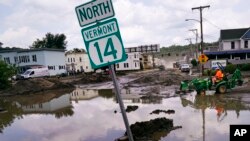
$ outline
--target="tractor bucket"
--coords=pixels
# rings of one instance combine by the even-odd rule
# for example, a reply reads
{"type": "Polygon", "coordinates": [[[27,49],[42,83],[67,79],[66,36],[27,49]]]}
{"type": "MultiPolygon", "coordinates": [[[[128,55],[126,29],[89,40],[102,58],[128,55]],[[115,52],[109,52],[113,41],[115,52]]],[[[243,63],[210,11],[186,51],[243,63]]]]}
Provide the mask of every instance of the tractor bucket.
{"type": "Polygon", "coordinates": [[[185,81],[181,81],[180,90],[181,91],[185,91],[189,90],[189,81],[187,80],[183,80],[185,81]]]}

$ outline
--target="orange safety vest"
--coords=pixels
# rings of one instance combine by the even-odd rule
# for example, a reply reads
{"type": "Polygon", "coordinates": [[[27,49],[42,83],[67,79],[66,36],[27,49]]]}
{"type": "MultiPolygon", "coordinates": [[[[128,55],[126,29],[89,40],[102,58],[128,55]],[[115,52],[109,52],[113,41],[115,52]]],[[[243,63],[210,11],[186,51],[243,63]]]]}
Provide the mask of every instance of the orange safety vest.
{"type": "Polygon", "coordinates": [[[223,76],[224,76],[221,70],[218,70],[215,75],[216,79],[221,80],[222,80],[223,76]]]}

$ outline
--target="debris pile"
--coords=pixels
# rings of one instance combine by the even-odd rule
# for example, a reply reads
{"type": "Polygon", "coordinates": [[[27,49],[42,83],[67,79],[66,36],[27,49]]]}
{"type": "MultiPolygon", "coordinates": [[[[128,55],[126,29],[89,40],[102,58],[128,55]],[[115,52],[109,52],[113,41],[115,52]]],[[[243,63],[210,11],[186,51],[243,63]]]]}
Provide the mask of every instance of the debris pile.
{"type": "Polygon", "coordinates": [[[166,86],[175,85],[179,85],[181,81],[186,80],[191,80],[191,77],[187,75],[182,74],[179,72],[175,70],[173,70],[169,69],[171,70],[161,71],[156,71],[152,73],[147,73],[140,78],[130,82],[130,84],[143,84],[154,85],[158,84],[166,86]]]}
{"type": "Polygon", "coordinates": [[[110,75],[94,74],[87,74],[89,75],[84,75],[81,79],[73,82],[75,84],[86,84],[97,83],[110,81],[112,80],[110,76],[110,75]]]}
{"type": "MultiPolygon", "coordinates": [[[[179,128],[183,128],[180,126],[173,127],[173,121],[172,119],[162,118],[157,118],[149,121],[140,122],[136,122],[136,123],[130,126],[133,137],[135,141],[156,141],[160,140],[160,138],[165,136],[171,131],[179,128]]],[[[126,136],[126,133],[125,134],[126,136]]]]}
{"type": "Polygon", "coordinates": [[[74,85],[67,83],[63,83],[58,80],[59,79],[54,79],[36,78],[31,78],[33,79],[24,80],[20,80],[18,81],[10,88],[1,92],[1,94],[6,95],[6,94],[11,95],[19,94],[17,95],[25,94],[29,94],[33,93],[42,92],[49,90],[63,89],[74,88],[74,85]]]}
{"type": "Polygon", "coordinates": [[[158,109],[153,111],[149,114],[158,114],[162,113],[169,114],[174,114],[175,112],[175,110],[169,110],[171,109],[167,110],[162,110],[158,109]]]}
{"type": "Polygon", "coordinates": [[[128,105],[126,109],[126,113],[127,111],[128,113],[134,111],[138,109],[138,106],[134,106],[128,105]]]}

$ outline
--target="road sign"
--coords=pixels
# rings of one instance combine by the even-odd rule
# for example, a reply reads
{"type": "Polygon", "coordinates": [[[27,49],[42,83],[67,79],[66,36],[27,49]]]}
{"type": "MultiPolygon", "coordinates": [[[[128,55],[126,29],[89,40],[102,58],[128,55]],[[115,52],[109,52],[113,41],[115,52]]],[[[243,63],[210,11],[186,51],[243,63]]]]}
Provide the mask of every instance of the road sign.
{"type": "Polygon", "coordinates": [[[77,6],[75,9],[78,19],[80,26],[82,27],[89,24],[105,19],[113,17],[115,14],[113,8],[112,1],[110,0],[91,0],[93,1],[77,6]]]}
{"type": "Polygon", "coordinates": [[[82,29],[82,34],[91,65],[94,69],[120,62],[124,61],[127,59],[124,47],[122,41],[117,21],[115,18],[102,22],[100,22],[95,25],[85,28],[82,29]]]}
{"type": "Polygon", "coordinates": [[[208,58],[205,54],[201,54],[198,59],[201,64],[205,64],[208,60],[208,58]]]}

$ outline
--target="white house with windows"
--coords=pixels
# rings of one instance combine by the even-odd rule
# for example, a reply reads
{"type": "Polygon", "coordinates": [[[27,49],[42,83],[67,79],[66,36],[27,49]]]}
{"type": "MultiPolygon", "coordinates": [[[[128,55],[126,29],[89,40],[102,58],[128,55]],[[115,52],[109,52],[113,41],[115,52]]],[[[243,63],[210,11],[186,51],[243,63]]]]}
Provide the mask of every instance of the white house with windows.
{"type": "Polygon", "coordinates": [[[65,53],[66,61],[65,59],[66,63],[66,70],[69,72],[90,72],[94,71],[91,66],[90,63],[88,56],[89,55],[83,52],[72,52],[74,51],[65,53]]]}
{"type": "Polygon", "coordinates": [[[2,59],[3,60],[7,63],[9,64],[13,64],[20,68],[21,73],[30,68],[36,67],[39,66],[48,67],[50,75],[52,76],[54,75],[58,75],[66,72],[64,50],[58,49],[53,49],[43,48],[41,49],[26,49],[12,50],[8,50],[0,51],[0,55],[2,59]]]}
{"type": "Polygon", "coordinates": [[[240,50],[249,49],[250,41],[250,28],[241,28],[239,29],[231,29],[221,30],[220,35],[220,49],[221,51],[230,50],[240,50]]]}
{"type": "Polygon", "coordinates": [[[220,33],[219,47],[218,51],[212,51],[204,52],[208,57],[211,60],[226,60],[231,63],[234,64],[239,64],[250,63],[250,28],[242,28],[238,29],[229,29],[221,30],[220,33]]]}
{"type": "Polygon", "coordinates": [[[123,62],[116,64],[116,70],[119,71],[135,70],[140,70],[140,53],[138,52],[133,52],[129,53],[125,53],[127,54],[127,60],[123,62]]]}

